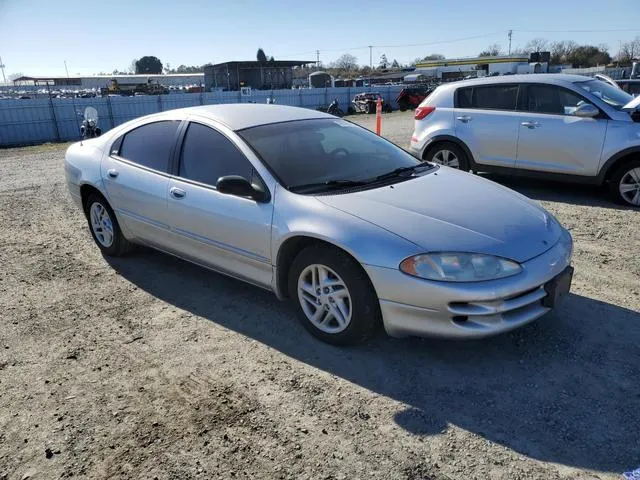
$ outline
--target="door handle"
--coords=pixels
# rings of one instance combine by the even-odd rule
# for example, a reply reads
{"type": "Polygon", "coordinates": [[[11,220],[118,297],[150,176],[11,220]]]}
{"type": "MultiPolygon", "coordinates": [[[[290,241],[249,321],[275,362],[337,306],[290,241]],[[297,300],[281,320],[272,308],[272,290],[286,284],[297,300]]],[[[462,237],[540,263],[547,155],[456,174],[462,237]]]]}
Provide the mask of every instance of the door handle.
{"type": "Polygon", "coordinates": [[[539,122],[531,121],[524,121],[526,122],[522,122],[521,125],[526,127],[530,129],[538,128],[540,125],[540,123],[539,122]]]}
{"type": "Polygon", "coordinates": [[[119,172],[117,170],[113,169],[109,169],[107,173],[108,173],[108,176],[112,178],[116,178],[119,174],[119,172]]]}
{"type": "Polygon", "coordinates": [[[186,196],[186,192],[184,190],[174,187],[173,186],[170,190],[170,194],[175,198],[177,199],[181,199],[185,197],[186,196]]]}
{"type": "Polygon", "coordinates": [[[472,120],[472,117],[468,116],[460,116],[456,117],[457,120],[463,123],[467,123],[472,120]]]}

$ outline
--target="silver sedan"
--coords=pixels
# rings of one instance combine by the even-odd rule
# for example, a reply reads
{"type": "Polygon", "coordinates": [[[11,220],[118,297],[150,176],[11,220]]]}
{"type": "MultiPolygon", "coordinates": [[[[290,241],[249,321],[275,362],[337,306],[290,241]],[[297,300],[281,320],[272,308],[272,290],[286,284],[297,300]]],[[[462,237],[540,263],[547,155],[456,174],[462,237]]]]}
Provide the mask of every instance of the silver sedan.
{"type": "Polygon", "coordinates": [[[450,168],[422,162],[386,140],[354,124],[317,111],[273,105],[246,104],[209,106],[175,110],[140,118],[113,129],[101,137],[74,144],[66,151],[65,168],[69,191],[86,216],[94,241],[105,255],[122,255],[141,243],[272,291],[281,299],[290,299],[305,329],[322,340],[343,346],[370,338],[381,324],[391,336],[426,335],[472,339],[507,331],[527,323],[550,311],[570,289],[572,241],[570,234],[548,213],[525,197],[495,183],[450,168]]]}

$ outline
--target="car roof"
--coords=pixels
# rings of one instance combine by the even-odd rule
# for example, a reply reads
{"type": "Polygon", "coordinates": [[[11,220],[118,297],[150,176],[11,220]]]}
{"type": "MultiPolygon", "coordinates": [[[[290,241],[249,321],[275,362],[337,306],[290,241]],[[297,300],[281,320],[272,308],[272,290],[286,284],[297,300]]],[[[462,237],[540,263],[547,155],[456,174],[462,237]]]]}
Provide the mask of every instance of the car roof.
{"type": "MultiPolygon", "coordinates": [[[[197,115],[223,124],[233,130],[240,130],[256,126],[298,120],[329,118],[335,120],[334,116],[315,110],[281,105],[249,103],[245,104],[222,104],[192,107],[174,110],[170,111],[172,116],[178,114],[184,118],[190,115],[197,115]]],[[[162,113],[156,117],[163,117],[162,113]]]]}
{"type": "Polygon", "coordinates": [[[504,75],[492,77],[482,77],[473,79],[457,81],[445,85],[451,88],[456,88],[468,86],[493,84],[508,83],[544,83],[558,85],[565,85],[567,84],[592,80],[594,78],[580,75],[564,74],[520,74],[516,75],[504,75]]]}

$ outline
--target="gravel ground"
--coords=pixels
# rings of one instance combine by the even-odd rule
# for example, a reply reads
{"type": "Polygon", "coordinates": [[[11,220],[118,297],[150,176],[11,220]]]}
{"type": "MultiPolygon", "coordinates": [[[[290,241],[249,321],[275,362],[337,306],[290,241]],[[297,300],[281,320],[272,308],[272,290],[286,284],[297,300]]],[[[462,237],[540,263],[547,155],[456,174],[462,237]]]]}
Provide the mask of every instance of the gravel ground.
{"type": "MultiPolygon", "coordinates": [[[[614,206],[599,189],[536,182],[496,179],[539,201],[574,232],[576,275],[572,293],[558,310],[521,330],[483,341],[457,342],[429,339],[392,339],[382,336],[358,348],[340,349],[317,342],[298,324],[290,308],[267,292],[144,248],[117,261],[103,258],[92,242],[85,220],[69,199],[63,180],[62,161],[65,145],[0,150],[0,302],[3,312],[0,334],[0,479],[113,478],[131,479],[244,478],[323,479],[613,479],[640,465],[640,212],[614,206]]],[[[412,128],[411,113],[384,115],[383,134],[406,147],[412,128]]],[[[372,128],[373,116],[354,118],[372,128]]]]}

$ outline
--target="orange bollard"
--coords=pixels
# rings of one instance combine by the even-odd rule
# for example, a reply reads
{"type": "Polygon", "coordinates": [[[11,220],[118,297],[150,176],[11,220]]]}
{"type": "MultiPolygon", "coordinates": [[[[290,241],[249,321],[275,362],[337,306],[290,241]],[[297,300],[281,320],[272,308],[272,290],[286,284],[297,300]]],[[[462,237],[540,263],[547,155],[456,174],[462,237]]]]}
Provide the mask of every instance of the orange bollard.
{"type": "Polygon", "coordinates": [[[382,104],[382,100],[379,96],[376,102],[376,134],[379,135],[381,134],[381,124],[382,104]]]}

